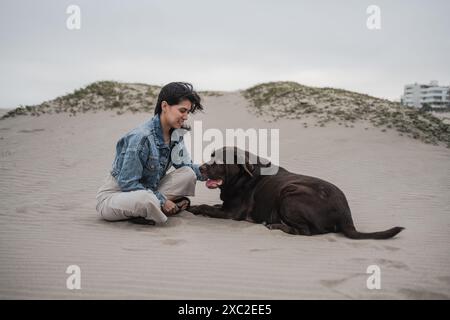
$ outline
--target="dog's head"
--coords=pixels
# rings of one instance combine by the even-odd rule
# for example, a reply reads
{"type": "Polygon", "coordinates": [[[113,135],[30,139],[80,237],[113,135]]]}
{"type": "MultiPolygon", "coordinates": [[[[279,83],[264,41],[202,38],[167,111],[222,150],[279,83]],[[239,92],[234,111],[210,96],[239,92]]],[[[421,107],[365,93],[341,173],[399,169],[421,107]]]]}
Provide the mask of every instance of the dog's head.
{"type": "Polygon", "coordinates": [[[270,166],[270,162],[255,155],[247,151],[242,150],[236,147],[224,147],[211,153],[211,160],[201,165],[200,170],[203,176],[207,177],[206,186],[211,189],[220,188],[235,184],[243,179],[249,180],[260,175],[260,168],[270,166]]]}

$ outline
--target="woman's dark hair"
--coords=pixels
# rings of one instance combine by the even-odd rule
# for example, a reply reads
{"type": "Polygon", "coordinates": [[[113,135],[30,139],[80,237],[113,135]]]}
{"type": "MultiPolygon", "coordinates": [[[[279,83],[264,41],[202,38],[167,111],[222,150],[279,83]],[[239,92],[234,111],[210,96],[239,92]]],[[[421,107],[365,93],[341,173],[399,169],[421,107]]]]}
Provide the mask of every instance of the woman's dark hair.
{"type": "Polygon", "coordinates": [[[199,110],[203,110],[203,106],[201,104],[201,99],[199,95],[193,90],[193,86],[189,83],[181,82],[173,82],[164,86],[160,91],[155,109],[155,114],[161,114],[162,110],[161,103],[162,105],[162,101],[166,101],[170,106],[179,104],[182,100],[189,100],[192,105],[189,113],[193,113],[199,110]]]}

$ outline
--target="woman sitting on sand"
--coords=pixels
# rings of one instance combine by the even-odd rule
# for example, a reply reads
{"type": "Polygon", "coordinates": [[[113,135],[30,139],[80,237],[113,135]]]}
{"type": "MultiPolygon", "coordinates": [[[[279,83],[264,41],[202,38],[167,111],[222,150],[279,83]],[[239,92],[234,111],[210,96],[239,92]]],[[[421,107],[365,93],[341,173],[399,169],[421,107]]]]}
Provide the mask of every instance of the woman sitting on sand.
{"type": "Polygon", "coordinates": [[[178,82],[168,84],[161,89],[156,106],[154,117],[137,128],[128,133],[119,140],[116,147],[116,154],[111,171],[96,196],[97,202],[96,210],[104,220],[113,221],[131,219],[135,222],[151,224],[165,222],[168,216],[174,215],[182,210],[187,209],[190,203],[188,196],[194,196],[196,180],[204,181],[198,166],[193,164],[185,147],[180,129],[188,117],[188,113],[193,113],[198,110],[203,110],[199,96],[193,89],[192,84],[178,82]],[[167,174],[165,173],[172,165],[177,169],[167,174]]]}

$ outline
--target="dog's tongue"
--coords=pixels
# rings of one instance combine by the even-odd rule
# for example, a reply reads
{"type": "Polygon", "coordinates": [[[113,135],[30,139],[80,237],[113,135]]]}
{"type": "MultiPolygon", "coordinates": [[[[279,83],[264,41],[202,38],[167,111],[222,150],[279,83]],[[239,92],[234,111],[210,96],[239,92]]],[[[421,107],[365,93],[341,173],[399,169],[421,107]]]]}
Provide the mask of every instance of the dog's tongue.
{"type": "Polygon", "coordinates": [[[215,180],[213,179],[208,179],[206,182],[206,186],[211,189],[213,189],[219,187],[221,185],[223,181],[220,179],[215,180]]]}

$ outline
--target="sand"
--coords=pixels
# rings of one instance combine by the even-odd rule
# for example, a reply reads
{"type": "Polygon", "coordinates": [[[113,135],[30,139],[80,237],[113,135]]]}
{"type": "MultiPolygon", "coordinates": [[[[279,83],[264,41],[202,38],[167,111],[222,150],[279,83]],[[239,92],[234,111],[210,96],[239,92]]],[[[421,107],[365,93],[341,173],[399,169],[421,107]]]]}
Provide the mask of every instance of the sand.
{"type": "MultiPolygon", "coordinates": [[[[289,235],[279,231],[271,231],[261,225],[237,221],[213,219],[184,212],[170,219],[165,226],[142,226],[124,222],[109,223],[101,220],[95,210],[95,195],[112,163],[116,142],[121,135],[150,118],[151,114],[125,114],[120,116],[107,112],[80,114],[74,117],[64,114],[35,117],[23,116],[0,121],[0,299],[308,299],[450,299],[450,244],[450,150],[441,146],[433,146],[402,136],[391,130],[384,132],[360,122],[353,128],[332,125],[304,128],[302,120],[285,120],[269,123],[248,113],[243,98],[236,92],[204,99],[208,110],[190,119],[203,120],[203,128],[280,128],[280,164],[288,170],[325,179],[339,186],[347,196],[357,228],[361,231],[377,231],[400,225],[407,229],[393,239],[381,241],[348,239],[339,234],[306,237],[289,235]],[[81,290],[66,289],[66,267],[77,264],[81,269],[81,290]],[[369,265],[378,265],[381,271],[381,289],[369,290],[366,284],[369,275],[366,271],[369,265]]],[[[220,203],[218,190],[210,190],[199,182],[193,203],[220,203]]]]}

